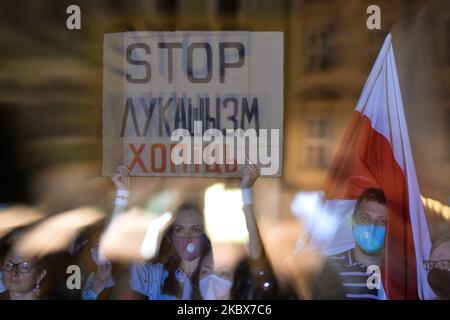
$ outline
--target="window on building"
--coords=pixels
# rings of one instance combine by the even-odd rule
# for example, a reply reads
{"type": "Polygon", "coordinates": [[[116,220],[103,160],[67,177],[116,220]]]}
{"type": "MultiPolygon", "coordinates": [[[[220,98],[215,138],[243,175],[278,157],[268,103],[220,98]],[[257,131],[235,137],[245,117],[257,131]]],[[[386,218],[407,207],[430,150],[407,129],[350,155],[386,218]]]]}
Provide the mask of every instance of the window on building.
{"type": "Polygon", "coordinates": [[[307,121],[306,144],[306,159],[307,165],[312,167],[319,168],[328,168],[330,161],[330,124],[328,119],[322,118],[318,118],[316,119],[311,119],[307,121]]]}
{"type": "Polygon", "coordinates": [[[177,10],[177,0],[158,0],[156,3],[156,8],[158,12],[159,13],[165,15],[175,15],[177,10]]]}
{"type": "Polygon", "coordinates": [[[450,63],[450,18],[447,22],[447,61],[449,65],[450,63]]]}
{"type": "Polygon", "coordinates": [[[319,32],[313,33],[309,36],[308,51],[308,69],[311,71],[320,71],[325,70],[331,67],[330,44],[330,33],[323,31],[319,32]]]}
{"type": "Polygon", "coordinates": [[[216,6],[215,8],[218,19],[221,23],[221,30],[243,30],[242,26],[238,23],[237,18],[239,13],[240,7],[240,0],[216,0],[216,6]]]}
{"type": "MultiPolygon", "coordinates": [[[[447,125],[446,128],[447,131],[446,136],[447,141],[445,141],[445,144],[448,146],[450,143],[450,125],[447,125]]],[[[447,109],[447,113],[446,118],[447,118],[446,123],[449,124],[450,122],[450,104],[447,109]]],[[[450,149],[448,148],[447,147],[448,153],[448,159],[450,162],[450,149]]]]}
{"type": "Polygon", "coordinates": [[[372,68],[375,62],[376,58],[380,51],[383,44],[385,38],[387,34],[382,30],[371,30],[369,34],[368,56],[368,66],[369,70],[372,68]]]}
{"type": "Polygon", "coordinates": [[[318,120],[313,120],[309,121],[308,128],[308,137],[313,138],[327,138],[328,136],[328,128],[327,123],[328,122],[323,119],[316,119],[318,120]]]}
{"type": "Polygon", "coordinates": [[[239,8],[239,0],[218,0],[217,7],[217,13],[218,15],[227,16],[236,16],[238,12],[239,8]]]}
{"type": "Polygon", "coordinates": [[[66,13],[67,4],[66,4],[62,2],[49,2],[44,4],[42,8],[43,10],[43,14],[45,17],[45,22],[47,25],[52,24],[59,24],[64,23],[65,25],[65,22],[68,16],[66,13]]]}
{"type": "Polygon", "coordinates": [[[110,11],[112,13],[115,15],[123,15],[127,10],[125,3],[120,1],[109,0],[105,2],[105,5],[110,11]]]}

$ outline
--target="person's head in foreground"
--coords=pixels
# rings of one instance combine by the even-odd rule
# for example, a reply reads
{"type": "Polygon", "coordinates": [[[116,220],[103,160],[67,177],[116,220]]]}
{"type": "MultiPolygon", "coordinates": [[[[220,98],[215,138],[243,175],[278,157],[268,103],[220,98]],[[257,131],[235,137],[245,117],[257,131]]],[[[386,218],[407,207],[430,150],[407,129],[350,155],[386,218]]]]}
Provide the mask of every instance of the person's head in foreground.
{"type": "Polygon", "coordinates": [[[179,280],[178,270],[181,268],[192,284],[192,299],[202,299],[199,282],[205,277],[213,273],[214,267],[211,245],[209,240],[205,233],[203,217],[199,206],[192,203],[184,203],[176,210],[176,217],[171,228],[168,231],[164,238],[162,248],[161,246],[162,254],[167,256],[165,264],[165,268],[169,273],[162,290],[164,294],[180,297],[183,291],[182,284],[179,280]]]}
{"type": "Polygon", "coordinates": [[[425,268],[428,272],[428,282],[431,288],[438,297],[442,299],[450,300],[450,233],[446,233],[437,239],[434,243],[430,251],[430,260],[424,261],[425,268]]]}
{"type": "Polygon", "coordinates": [[[352,219],[353,225],[353,235],[356,243],[355,252],[356,256],[365,257],[376,257],[381,255],[384,245],[386,232],[387,210],[385,195],[381,189],[369,188],[362,193],[356,204],[352,219]]]}
{"type": "Polygon", "coordinates": [[[2,265],[1,270],[3,277],[4,286],[7,291],[3,294],[10,294],[5,299],[18,300],[31,300],[42,299],[41,288],[41,284],[48,271],[44,267],[42,262],[34,258],[23,255],[12,247],[7,252],[2,265]]]}

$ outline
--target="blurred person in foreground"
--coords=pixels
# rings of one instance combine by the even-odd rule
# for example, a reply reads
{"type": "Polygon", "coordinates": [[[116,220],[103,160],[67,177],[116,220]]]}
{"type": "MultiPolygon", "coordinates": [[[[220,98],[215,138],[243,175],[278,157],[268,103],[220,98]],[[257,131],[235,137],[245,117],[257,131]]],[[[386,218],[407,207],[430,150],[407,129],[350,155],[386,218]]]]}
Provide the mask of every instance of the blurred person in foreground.
{"type": "Polygon", "coordinates": [[[282,299],[297,298],[291,291],[282,289],[266,253],[263,245],[253,207],[252,187],[260,175],[260,168],[256,165],[248,165],[241,171],[241,181],[240,185],[243,201],[243,209],[249,234],[249,254],[238,263],[234,272],[234,278],[233,285],[231,289],[231,299],[236,300],[255,300],[282,299]]]}
{"type": "MultiPolygon", "coordinates": [[[[116,284],[122,282],[127,274],[128,266],[124,267],[119,263],[114,263],[103,256],[100,252],[99,246],[105,221],[102,221],[97,227],[92,230],[88,231],[83,247],[78,255],[78,259],[81,263],[84,276],[83,286],[81,292],[81,300],[99,300],[114,299],[114,291],[116,284]]],[[[130,174],[126,166],[119,166],[111,177],[116,189],[116,198],[112,212],[111,220],[106,222],[107,223],[125,211],[128,201],[130,182],[130,174]]]]}
{"type": "Polygon", "coordinates": [[[431,288],[440,299],[450,300],[450,233],[445,233],[435,241],[430,251],[430,260],[424,261],[424,266],[428,273],[428,282],[431,288]]]}
{"type": "Polygon", "coordinates": [[[382,273],[381,266],[386,233],[387,211],[386,201],[384,193],[381,189],[369,188],[362,193],[356,203],[352,218],[352,230],[355,243],[355,248],[343,252],[329,257],[324,265],[323,269],[314,285],[313,292],[313,299],[348,299],[371,300],[382,300],[387,299],[382,285],[381,274],[375,275],[375,281],[377,285],[373,286],[369,284],[372,273],[367,271],[374,269],[379,269],[382,273]]]}

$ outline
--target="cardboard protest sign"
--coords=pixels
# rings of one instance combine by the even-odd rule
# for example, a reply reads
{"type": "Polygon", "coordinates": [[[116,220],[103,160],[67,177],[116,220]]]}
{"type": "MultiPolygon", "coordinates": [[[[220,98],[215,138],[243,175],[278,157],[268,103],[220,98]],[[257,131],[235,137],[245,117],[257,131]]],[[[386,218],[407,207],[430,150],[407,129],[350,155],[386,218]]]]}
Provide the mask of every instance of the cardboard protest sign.
{"type": "Polygon", "coordinates": [[[272,176],[281,175],[283,114],[283,35],[279,32],[129,32],[106,34],[104,41],[103,98],[103,175],[110,175],[120,163],[128,166],[133,176],[237,176],[242,165],[249,162],[261,164],[261,175],[272,176]]]}

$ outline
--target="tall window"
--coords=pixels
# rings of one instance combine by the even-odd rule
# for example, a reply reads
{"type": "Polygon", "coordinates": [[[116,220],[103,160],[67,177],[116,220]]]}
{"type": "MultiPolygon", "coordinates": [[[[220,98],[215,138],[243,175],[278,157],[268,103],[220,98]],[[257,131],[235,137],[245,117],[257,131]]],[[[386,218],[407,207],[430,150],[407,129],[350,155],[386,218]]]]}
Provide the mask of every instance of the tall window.
{"type": "Polygon", "coordinates": [[[157,9],[158,13],[165,15],[175,15],[177,10],[177,0],[158,0],[156,4],[157,9]]]}
{"type": "MultiPolygon", "coordinates": [[[[446,129],[446,138],[448,140],[443,142],[448,146],[449,144],[450,146],[450,125],[448,125],[450,122],[450,105],[448,105],[446,112],[447,112],[446,117],[446,124],[447,122],[446,129]]],[[[447,155],[449,162],[450,160],[450,149],[448,148],[447,147],[448,153],[448,157],[447,155]]]]}
{"type": "Polygon", "coordinates": [[[306,144],[306,159],[307,165],[312,167],[319,168],[327,168],[330,162],[330,124],[328,119],[322,118],[315,118],[307,121],[306,144]]]}
{"type": "Polygon", "coordinates": [[[447,22],[447,63],[450,64],[450,18],[447,22]]]}
{"type": "Polygon", "coordinates": [[[237,21],[240,8],[240,0],[216,0],[216,6],[215,8],[218,21],[221,21],[222,26],[220,27],[224,30],[243,30],[237,21]]]}
{"type": "Polygon", "coordinates": [[[375,62],[376,58],[380,51],[386,36],[387,35],[385,31],[381,30],[371,30],[369,35],[368,56],[367,63],[368,61],[368,65],[369,70],[372,68],[375,62]]]}
{"type": "Polygon", "coordinates": [[[237,15],[239,7],[239,0],[218,0],[217,7],[217,14],[220,15],[224,16],[233,17],[237,15]]]}
{"type": "Polygon", "coordinates": [[[323,31],[310,34],[309,38],[308,49],[308,69],[311,71],[320,71],[325,70],[331,67],[330,50],[330,33],[323,31]]]}

